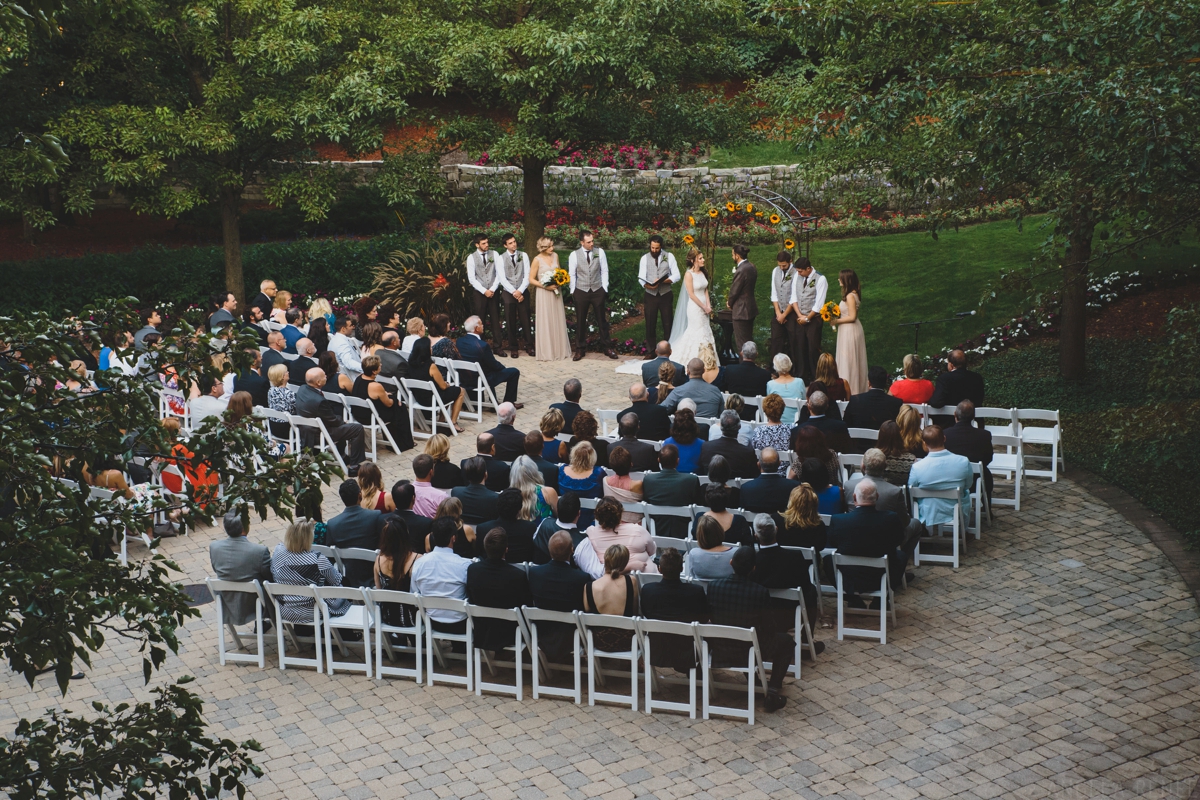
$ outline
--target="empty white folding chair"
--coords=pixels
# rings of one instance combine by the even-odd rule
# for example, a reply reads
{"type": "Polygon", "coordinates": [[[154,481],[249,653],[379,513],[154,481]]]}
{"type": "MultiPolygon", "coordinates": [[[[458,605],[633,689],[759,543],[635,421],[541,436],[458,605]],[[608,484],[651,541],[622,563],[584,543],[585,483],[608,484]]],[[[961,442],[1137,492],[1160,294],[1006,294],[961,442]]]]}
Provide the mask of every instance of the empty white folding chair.
{"type": "Polygon", "coordinates": [[[352,564],[360,568],[354,571],[365,576],[373,573],[373,566],[380,551],[363,548],[349,548],[337,547],[335,551],[338,559],[339,569],[345,576],[349,572],[352,564]]]}
{"type": "Polygon", "coordinates": [[[645,682],[644,689],[646,714],[651,714],[655,710],[686,712],[692,720],[697,716],[697,670],[694,665],[688,670],[686,682],[689,692],[689,698],[687,703],[654,699],[654,688],[660,679],[654,665],[652,639],[658,642],[663,650],[674,644],[681,650],[690,649],[698,665],[699,661],[695,646],[695,623],[690,623],[647,619],[638,617],[636,621],[639,641],[645,656],[645,682]]]}
{"type": "Polygon", "coordinates": [[[982,407],[975,408],[975,419],[977,423],[982,423],[985,429],[993,435],[1001,435],[1014,436],[1019,434],[1017,409],[994,407],[982,407]]]}
{"type": "Polygon", "coordinates": [[[838,459],[842,467],[843,473],[846,479],[855,471],[862,472],[863,455],[859,454],[845,453],[838,453],[838,459]]]}
{"type": "Polygon", "coordinates": [[[300,449],[298,430],[290,424],[290,417],[287,413],[274,410],[266,407],[256,406],[253,413],[264,420],[264,431],[269,442],[276,443],[281,443],[287,446],[289,452],[294,453],[300,449]]]}
{"type": "Polygon", "coordinates": [[[848,429],[848,433],[851,440],[859,440],[865,443],[869,443],[868,446],[873,447],[877,441],[879,432],[875,429],[865,428],[856,428],[852,427],[848,429]]]}
{"type": "Polygon", "coordinates": [[[697,624],[694,629],[701,657],[702,677],[702,717],[707,720],[713,714],[744,719],[750,724],[754,724],[756,690],[766,691],[768,682],[755,629],[706,624],[697,624]],[[718,683],[712,674],[713,668],[743,674],[747,680],[747,708],[716,705],[712,699],[716,688],[728,688],[730,684],[718,683]],[[714,648],[713,643],[732,642],[742,643],[747,648],[746,667],[732,664],[713,665],[714,648]]]}
{"type": "MultiPolygon", "coordinates": [[[[808,646],[810,656],[815,663],[817,653],[813,642],[811,626],[808,617],[802,591],[797,588],[771,589],[770,593],[772,598],[796,603],[793,622],[794,638],[796,644],[793,663],[788,670],[798,681],[802,676],[802,670],[801,666],[803,651],[808,646]]],[[[765,668],[771,668],[764,662],[765,668]]]]}
{"type": "Polygon", "coordinates": [[[453,422],[450,408],[443,402],[432,381],[404,378],[401,382],[407,393],[410,424],[414,436],[428,438],[437,433],[439,416],[443,421],[451,436],[458,436],[457,430],[453,422]],[[417,400],[416,391],[428,395],[428,400],[424,402],[417,400]],[[431,419],[427,425],[423,415],[426,411],[431,419]]]}
{"type": "Polygon", "coordinates": [[[992,439],[993,447],[1000,448],[1005,448],[1005,452],[996,452],[989,467],[994,477],[999,473],[1006,473],[1011,475],[1014,494],[1012,499],[995,498],[995,484],[991,505],[996,506],[1001,505],[1014,507],[1015,511],[1020,511],[1021,491],[1021,486],[1024,469],[1024,456],[1022,439],[1018,436],[1006,435],[993,435],[992,439]]]}
{"type": "Polygon", "coordinates": [[[363,671],[368,678],[372,675],[370,632],[372,620],[361,589],[338,586],[321,586],[315,588],[319,608],[323,616],[325,656],[328,674],[333,675],[336,668],[351,671],[363,671]],[[334,662],[333,645],[335,638],[343,659],[349,655],[349,648],[361,646],[363,650],[363,662],[342,661],[334,662]],[[337,616],[331,614],[329,604],[330,600],[350,600],[352,604],[344,615],[337,616]],[[340,634],[346,630],[361,632],[361,642],[346,642],[340,634]]]}
{"type": "Polygon", "coordinates": [[[686,555],[689,548],[689,543],[687,539],[673,537],[657,536],[651,536],[654,542],[657,550],[660,551],[665,548],[676,548],[682,555],[686,555]]]}
{"type": "Polygon", "coordinates": [[[319,638],[322,614],[316,604],[321,601],[317,598],[315,585],[305,586],[267,582],[262,585],[264,590],[273,603],[279,659],[279,668],[284,671],[289,666],[306,666],[313,667],[319,672],[323,671],[322,647],[319,638]],[[312,638],[299,636],[294,629],[295,624],[283,618],[281,598],[285,597],[290,598],[311,599],[313,603],[311,624],[315,633],[312,638]],[[285,636],[292,641],[299,653],[301,643],[307,644],[310,640],[314,647],[314,657],[288,656],[285,636]]]}
{"type": "Polygon", "coordinates": [[[513,624],[514,632],[512,644],[504,648],[505,653],[511,649],[513,656],[512,666],[515,672],[515,679],[513,685],[483,680],[483,670],[485,663],[490,675],[495,676],[495,666],[509,666],[511,662],[502,662],[494,661],[489,653],[479,646],[478,637],[474,638],[472,650],[467,656],[473,659],[475,680],[474,687],[476,696],[482,696],[483,691],[513,695],[518,701],[523,699],[524,675],[524,656],[529,650],[529,640],[520,611],[514,608],[508,609],[494,608],[467,604],[466,608],[473,634],[477,631],[477,623],[482,620],[486,623],[506,622],[513,624]]]}
{"type": "MultiPolygon", "coordinates": [[[[1059,467],[1065,472],[1065,458],[1061,450],[1061,423],[1059,411],[1055,410],[1025,409],[1016,409],[1018,432],[1023,444],[1047,446],[1051,447],[1050,462],[1050,470],[1028,469],[1024,471],[1026,476],[1049,477],[1056,483],[1059,467]],[[1026,421],[1054,422],[1051,427],[1025,425],[1026,421]]],[[[1032,456],[1025,454],[1026,459],[1045,460],[1046,456],[1032,456]]]]}
{"type": "Polygon", "coordinates": [[[838,640],[842,641],[845,636],[878,639],[881,644],[886,644],[887,624],[889,612],[894,625],[896,621],[894,602],[889,575],[888,560],[886,556],[875,558],[849,556],[836,552],[833,556],[833,563],[838,595],[838,640]],[[875,613],[869,610],[846,609],[845,577],[842,571],[844,567],[882,568],[883,572],[880,578],[880,584],[877,590],[856,592],[860,598],[873,598],[878,600],[880,604],[879,612],[880,620],[879,630],[864,628],[851,628],[845,625],[844,617],[846,613],[875,613]]]}
{"type": "Polygon", "coordinates": [[[451,360],[450,362],[456,374],[458,383],[466,394],[462,415],[482,422],[484,411],[490,408],[494,413],[498,408],[499,402],[492,387],[487,381],[482,371],[477,363],[463,360],[451,360]]]}
{"type": "Polygon", "coordinates": [[[531,647],[534,662],[532,691],[534,699],[544,696],[564,697],[572,699],[578,706],[582,701],[582,672],[581,665],[582,637],[577,619],[578,612],[562,612],[522,606],[521,612],[527,623],[531,638],[531,647]],[[568,689],[545,685],[544,681],[553,673],[553,666],[539,644],[539,631],[543,642],[548,632],[546,626],[566,626],[569,625],[572,642],[574,684],[572,689],[568,689]]]}
{"type": "Polygon", "coordinates": [[[949,543],[943,535],[947,524],[941,523],[927,526],[928,535],[919,538],[913,553],[913,566],[920,566],[922,562],[951,564],[955,570],[960,566],[960,552],[965,553],[966,543],[966,527],[959,501],[959,491],[955,489],[936,490],[910,487],[909,494],[912,504],[912,516],[919,517],[919,501],[923,499],[939,499],[952,501],[952,521],[948,526],[951,530],[951,537],[949,543]],[[934,544],[943,545],[948,543],[952,547],[950,555],[922,552],[922,545],[934,544]]]}
{"type": "Polygon", "coordinates": [[[246,582],[223,581],[208,577],[206,584],[216,603],[216,628],[220,663],[223,667],[227,661],[254,663],[258,665],[260,669],[265,667],[264,622],[264,598],[261,583],[257,580],[246,582]],[[253,595],[255,599],[255,612],[254,631],[250,633],[240,633],[232,621],[226,619],[223,593],[241,593],[253,595]],[[226,628],[232,636],[238,650],[246,650],[245,645],[242,640],[243,635],[255,637],[257,648],[255,653],[227,653],[226,636],[226,628]]]}
{"type": "Polygon", "coordinates": [[[466,616],[465,632],[461,634],[438,631],[434,629],[434,620],[429,611],[435,610],[452,611],[466,615],[466,602],[455,598],[417,595],[427,621],[426,630],[426,673],[428,685],[433,686],[436,679],[448,683],[460,684],[471,690],[474,684],[474,675],[472,659],[473,637],[471,618],[466,616]],[[447,657],[442,651],[441,643],[463,643],[466,663],[466,677],[447,672],[439,672],[435,670],[435,660],[445,666],[447,657]]]}
{"type": "Polygon", "coordinates": [[[423,681],[423,654],[424,632],[427,622],[421,609],[418,596],[414,593],[366,588],[363,591],[369,605],[375,633],[375,646],[376,660],[375,677],[381,679],[386,676],[411,677],[419,684],[423,681]],[[385,665],[383,658],[385,653],[394,664],[397,653],[412,653],[414,657],[414,669],[397,666],[385,665]],[[387,622],[388,617],[395,617],[403,607],[412,618],[412,625],[397,625],[387,622]],[[395,643],[391,639],[393,634],[404,637],[411,637],[413,641],[412,647],[395,643]],[[395,609],[397,614],[389,613],[389,609],[395,609]]]}
{"type": "Polygon", "coordinates": [[[617,433],[619,421],[618,420],[619,411],[608,409],[597,409],[597,414],[601,429],[601,436],[608,437],[617,433]],[[610,431],[610,425],[612,430],[610,431]]]}
{"type": "Polygon", "coordinates": [[[589,705],[595,705],[596,701],[629,704],[634,711],[638,709],[638,665],[640,658],[640,649],[637,633],[637,625],[633,618],[606,614],[580,613],[578,619],[586,638],[588,662],[588,677],[589,705]],[[603,650],[596,643],[596,630],[606,628],[630,632],[628,650],[603,650]],[[627,673],[630,680],[630,690],[628,694],[596,690],[596,683],[603,687],[607,684],[606,677],[624,677],[627,673]],[[601,666],[600,659],[608,659],[629,662],[629,672],[609,670],[601,666]]]}
{"type": "Polygon", "coordinates": [[[332,453],[344,474],[347,468],[341,452],[329,433],[323,422],[320,418],[308,418],[293,414],[288,414],[289,422],[297,432],[300,441],[303,442],[306,438],[301,430],[309,431],[309,439],[316,438],[316,448],[323,452],[328,452],[332,453]]]}
{"type": "Polygon", "coordinates": [[[683,506],[671,506],[646,503],[645,510],[650,524],[646,526],[652,536],[666,536],[671,529],[690,530],[695,508],[691,505],[683,506]],[[672,526],[663,525],[663,534],[659,533],[658,528],[660,523],[666,523],[664,519],[656,519],[656,517],[669,518],[677,518],[685,520],[687,524],[683,526],[671,525],[672,526]]]}

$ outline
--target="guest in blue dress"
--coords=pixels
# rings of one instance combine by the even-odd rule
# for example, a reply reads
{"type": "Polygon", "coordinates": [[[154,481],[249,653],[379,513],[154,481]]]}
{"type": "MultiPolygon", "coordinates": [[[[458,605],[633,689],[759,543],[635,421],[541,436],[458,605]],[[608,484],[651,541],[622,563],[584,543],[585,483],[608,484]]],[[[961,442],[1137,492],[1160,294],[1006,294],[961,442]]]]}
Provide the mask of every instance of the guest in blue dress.
{"type": "Polygon", "coordinates": [[[817,495],[818,503],[818,513],[830,515],[844,513],[845,507],[842,491],[839,486],[831,484],[826,467],[819,458],[805,458],[801,466],[800,479],[802,483],[807,483],[817,495]]]}
{"type": "Polygon", "coordinates": [[[543,439],[542,458],[553,463],[562,463],[559,454],[559,441],[557,437],[562,431],[565,424],[564,418],[560,410],[555,408],[550,408],[542,417],[540,423],[540,431],[543,439]]]}
{"type": "MultiPolygon", "coordinates": [[[[582,440],[571,450],[570,462],[559,467],[559,493],[573,492],[579,499],[588,498],[600,499],[603,495],[603,479],[605,475],[603,468],[598,467],[596,452],[590,442],[582,440]]],[[[585,530],[594,523],[593,509],[583,508],[577,525],[579,530],[585,530]]]]}
{"type": "Polygon", "coordinates": [[[703,443],[697,435],[697,428],[694,412],[685,408],[676,410],[671,429],[671,435],[665,442],[676,446],[679,452],[679,463],[677,468],[680,473],[696,473],[698,466],[703,443]]]}
{"type": "MultiPolygon", "coordinates": [[[[777,374],[776,378],[767,382],[767,394],[776,394],[785,400],[792,399],[801,401],[801,406],[807,398],[804,381],[791,375],[793,365],[791,360],[786,354],[780,353],[774,357],[772,364],[777,374]]],[[[783,412],[782,421],[786,426],[795,423],[797,410],[789,406],[783,412]]]]}

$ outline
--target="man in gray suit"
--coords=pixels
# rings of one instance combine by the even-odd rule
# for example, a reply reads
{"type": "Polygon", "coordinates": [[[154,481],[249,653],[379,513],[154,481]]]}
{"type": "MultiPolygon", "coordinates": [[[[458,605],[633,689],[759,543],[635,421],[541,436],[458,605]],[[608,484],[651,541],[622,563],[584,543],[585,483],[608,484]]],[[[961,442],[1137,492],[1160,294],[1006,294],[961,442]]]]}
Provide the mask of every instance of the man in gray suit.
{"type": "MultiPolygon", "coordinates": [[[[679,472],[677,468],[679,459],[678,448],[672,444],[664,444],[659,454],[660,472],[646,473],[643,480],[643,500],[647,503],[658,505],[677,506],[689,505],[700,501],[700,480],[693,474],[679,472]]],[[[654,516],[656,534],[686,539],[691,522],[687,517],[654,516]]]]}
{"type": "MultiPolygon", "coordinates": [[[[223,526],[228,538],[224,540],[214,540],[210,545],[210,563],[217,579],[232,582],[268,581],[272,580],[271,557],[269,549],[262,545],[249,542],[245,536],[245,527],[238,511],[229,511],[223,518],[223,526]]],[[[238,592],[223,598],[226,622],[235,625],[244,625],[256,619],[256,605],[254,595],[238,592]]]]}
{"type": "Polygon", "coordinates": [[[400,338],[398,333],[394,331],[388,331],[383,334],[382,341],[382,347],[374,353],[380,358],[381,366],[379,375],[398,379],[408,377],[408,362],[400,351],[400,338]]]}
{"type": "Polygon", "coordinates": [[[704,363],[698,358],[694,358],[687,364],[688,382],[676,388],[671,392],[663,406],[672,413],[683,399],[690,398],[696,403],[696,416],[709,417],[718,417],[724,407],[724,399],[721,390],[703,380],[704,363]]]}

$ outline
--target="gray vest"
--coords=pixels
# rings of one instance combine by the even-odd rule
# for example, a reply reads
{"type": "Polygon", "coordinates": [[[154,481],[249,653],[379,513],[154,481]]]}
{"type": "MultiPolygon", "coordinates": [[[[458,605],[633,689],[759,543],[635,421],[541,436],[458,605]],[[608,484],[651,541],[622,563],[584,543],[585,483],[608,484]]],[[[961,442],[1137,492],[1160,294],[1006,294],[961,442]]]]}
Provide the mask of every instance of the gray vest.
{"type": "Polygon", "coordinates": [[[510,255],[506,252],[500,256],[503,266],[505,276],[510,284],[514,286],[519,286],[522,281],[523,274],[528,267],[521,255],[520,250],[510,255]],[[516,265],[512,264],[513,259],[516,259],[516,265]]]}
{"type": "Polygon", "coordinates": [[[797,278],[796,272],[794,267],[789,267],[786,271],[782,271],[777,268],[773,270],[772,278],[773,288],[778,299],[779,304],[785,308],[790,303],[793,280],[797,278]]]}
{"type": "Polygon", "coordinates": [[[591,264],[588,263],[588,252],[581,247],[576,252],[575,291],[596,291],[602,289],[600,261],[597,253],[594,248],[591,254],[591,264]]]}
{"type": "MultiPolygon", "coordinates": [[[[647,269],[647,283],[653,283],[669,276],[670,271],[668,254],[661,251],[656,265],[653,255],[648,254],[649,261],[647,269]]],[[[654,288],[645,287],[645,291],[652,295],[667,295],[672,293],[672,284],[662,284],[654,288]]]]}
{"type": "Polygon", "coordinates": [[[495,256],[490,251],[486,253],[481,253],[477,251],[473,256],[477,280],[483,285],[490,288],[496,278],[495,263],[495,256]]]}
{"type": "Polygon", "coordinates": [[[793,278],[797,283],[796,291],[797,293],[797,304],[801,313],[806,314],[810,313],[816,298],[816,286],[818,274],[814,269],[807,278],[807,287],[804,286],[804,278],[798,275],[793,278]]]}

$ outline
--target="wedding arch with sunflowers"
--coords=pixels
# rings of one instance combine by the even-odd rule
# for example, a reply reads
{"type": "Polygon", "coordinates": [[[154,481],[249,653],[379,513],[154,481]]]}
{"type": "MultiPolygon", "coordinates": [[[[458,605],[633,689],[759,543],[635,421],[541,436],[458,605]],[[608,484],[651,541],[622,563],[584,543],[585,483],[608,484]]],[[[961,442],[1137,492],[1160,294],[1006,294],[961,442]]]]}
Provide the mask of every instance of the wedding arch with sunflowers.
{"type": "Polygon", "coordinates": [[[768,227],[778,234],[781,247],[797,256],[808,255],[812,237],[816,230],[818,218],[801,212],[785,197],[774,192],[763,190],[752,190],[738,197],[726,196],[718,200],[708,201],[693,214],[687,217],[687,227],[681,242],[686,246],[695,246],[703,252],[711,264],[719,233],[721,239],[729,239],[733,230],[745,230],[752,227],[768,227]]]}

